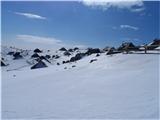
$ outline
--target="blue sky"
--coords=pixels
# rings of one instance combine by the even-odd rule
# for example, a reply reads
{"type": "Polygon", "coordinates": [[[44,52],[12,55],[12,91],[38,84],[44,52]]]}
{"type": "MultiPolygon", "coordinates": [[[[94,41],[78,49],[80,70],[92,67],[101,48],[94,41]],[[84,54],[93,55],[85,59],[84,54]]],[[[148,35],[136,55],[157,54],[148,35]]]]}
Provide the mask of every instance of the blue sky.
{"type": "Polygon", "coordinates": [[[71,47],[76,46],[100,47],[102,48],[106,46],[118,46],[124,41],[131,41],[136,44],[142,44],[147,43],[151,41],[155,38],[158,38],[160,34],[159,29],[159,10],[160,2],[156,2],[150,1],[147,2],[134,0],[131,2],[118,2],[112,1],[100,2],[85,0],[80,2],[58,2],[54,1],[46,2],[21,2],[23,1],[15,2],[2,2],[2,14],[1,12],[2,20],[2,45],[12,45],[20,47],[27,47],[31,48],[36,47],[46,47],[57,48],[63,46],[67,46],[71,47]]]}

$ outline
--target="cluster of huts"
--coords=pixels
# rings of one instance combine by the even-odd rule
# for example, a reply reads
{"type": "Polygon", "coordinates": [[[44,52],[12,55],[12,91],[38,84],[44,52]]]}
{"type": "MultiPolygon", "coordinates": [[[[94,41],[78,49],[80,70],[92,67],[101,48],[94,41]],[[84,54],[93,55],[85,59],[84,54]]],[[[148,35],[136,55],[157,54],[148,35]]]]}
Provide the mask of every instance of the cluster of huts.
{"type": "MultiPolygon", "coordinates": [[[[145,51],[146,54],[147,52],[147,50],[154,50],[158,47],[160,47],[160,39],[156,39],[151,43],[150,43],[147,45],[137,46],[135,45],[131,42],[125,42],[121,44],[122,45],[117,48],[111,47],[105,47],[104,49],[94,48],[88,48],[87,51],[83,52],[80,52],[78,47],[76,47],[72,49],[67,49],[63,47],[59,49],[63,54],[64,56],[68,56],[72,55],[73,52],[77,52],[74,56],[70,57],[69,58],[68,60],[64,61],[62,61],[62,64],[73,62],[74,62],[81,59],[86,56],[93,55],[91,54],[96,54],[96,57],[100,56],[100,53],[106,53],[106,55],[110,55],[120,53],[131,53],[133,51],[145,51]]],[[[30,68],[33,69],[48,67],[47,64],[51,64],[51,60],[53,59],[57,59],[61,57],[62,56],[56,55],[51,55],[53,56],[46,54],[48,55],[42,55],[43,51],[37,48],[36,48],[31,56],[31,60],[32,59],[37,62],[30,68]]],[[[11,51],[6,55],[11,55],[13,56],[13,60],[22,59],[23,57],[22,52],[15,52],[11,51]]],[[[6,65],[3,59],[1,59],[1,66],[6,66],[6,65]]],[[[98,59],[94,59],[89,62],[91,63],[97,60],[98,59]]],[[[57,63],[57,65],[60,65],[60,63],[57,63]]]]}

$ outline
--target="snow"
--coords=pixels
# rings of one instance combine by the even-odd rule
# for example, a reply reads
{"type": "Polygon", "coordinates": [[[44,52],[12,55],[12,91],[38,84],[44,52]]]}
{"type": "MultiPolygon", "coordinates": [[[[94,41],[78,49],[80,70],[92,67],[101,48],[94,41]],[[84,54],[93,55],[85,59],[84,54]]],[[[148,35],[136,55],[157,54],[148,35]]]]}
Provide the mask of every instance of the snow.
{"type": "MultiPolygon", "coordinates": [[[[158,106],[159,100],[158,96],[159,78],[159,59],[160,55],[156,54],[116,54],[112,56],[108,56],[103,53],[97,58],[95,53],[78,61],[73,63],[62,64],[58,66],[56,65],[50,65],[49,67],[40,69],[30,70],[30,66],[17,70],[7,71],[9,66],[6,68],[2,68],[2,118],[8,119],[12,118],[19,119],[79,119],[117,119],[115,118],[124,119],[158,119],[159,115],[158,106]],[[91,63],[89,61],[96,58],[98,60],[91,63]],[[76,67],[71,67],[76,64],[76,67]],[[63,68],[67,67],[67,69],[63,68]]],[[[12,61],[16,65],[11,68],[22,66],[22,63],[26,63],[24,59],[16,61],[12,61]]],[[[68,59],[68,57],[62,56],[60,60],[68,59]]]]}

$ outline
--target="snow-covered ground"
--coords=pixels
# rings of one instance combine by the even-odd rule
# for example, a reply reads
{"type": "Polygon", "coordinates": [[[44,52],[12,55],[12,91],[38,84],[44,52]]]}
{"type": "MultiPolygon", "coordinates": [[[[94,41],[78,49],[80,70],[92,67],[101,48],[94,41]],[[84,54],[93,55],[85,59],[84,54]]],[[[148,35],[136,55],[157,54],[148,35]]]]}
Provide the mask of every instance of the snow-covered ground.
{"type": "MultiPolygon", "coordinates": [[[[114,118],[125,119],[132,119],[136,118],[141,119],[155,119],[159,117],[159,97],[159,59],[160,55],[156,54],[116,54],[112,56],[108,56],[103,53],[98,57],[94,57],[97,55],[93,54],[80,60],[75,63],[60,64],[59,66],[55,65],[51,65],[46,68],[32,70],[27,66],[21,69],[9,71],[5,71],[11,68],[2,68],[2,117],[7,119],[12,118],[19,119],[17,118],[28,119],[59,119],[57,118],[66,119],[110,119],[114,118]],[[91,59],[95,59],[94,58],[98,59],[92,63],[89,63],[91,59]],[[71,66],[76,65],[76,68],[71,66]]],[[[20,65],[20,67],[24,60],[16,60],[20,62],[13,63],[15,66],[20,65]]]]}

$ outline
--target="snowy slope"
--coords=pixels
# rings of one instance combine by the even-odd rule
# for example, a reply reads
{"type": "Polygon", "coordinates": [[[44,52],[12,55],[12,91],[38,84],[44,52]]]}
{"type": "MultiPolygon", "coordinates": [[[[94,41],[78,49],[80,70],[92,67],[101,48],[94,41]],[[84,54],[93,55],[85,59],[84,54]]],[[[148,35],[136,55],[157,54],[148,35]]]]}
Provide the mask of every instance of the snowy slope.
{"type": "Polygon", "coordinates": [[[59,66],[55,65],[52,65],[47,68],[32,70],[28,68],[19,70],[9,71],[8,72],[4,69],[2,69],[2,118],[17,118],[34,119],[38,118],[45,119],[70,118],[74,119],[78,119],[82,118],[89,119],[119,118],[123,119],[144,118],[158,118],[158,86],[159,80],[158,75],[159,55],[155,54],[118,54],[111,56],[107,56],[102,53],[100,57],[95,57],[95,54],[84,58],[80,60],[75,63],[71,63],[63,64],[59,66]],[[89,61],[94,58],[99,59],[90,64],[89,61]],[[72,65],[76,65],[76,67],[72,68],[72,65]],[[64,69],[65,66],[68,69],[64,69]]]}

